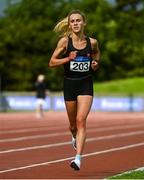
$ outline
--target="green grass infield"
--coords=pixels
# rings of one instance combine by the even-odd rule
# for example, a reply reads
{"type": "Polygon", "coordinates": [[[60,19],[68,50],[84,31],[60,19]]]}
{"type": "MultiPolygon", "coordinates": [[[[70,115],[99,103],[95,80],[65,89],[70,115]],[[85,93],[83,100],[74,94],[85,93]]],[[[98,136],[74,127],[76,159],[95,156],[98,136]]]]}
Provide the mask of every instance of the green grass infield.
{"type": "Polygon", "coordinates": [[[125,172],[121,174],[117,175],[107,178],[108,179],[144,179],[144,167],[142,167],[135,170],[133,170],[126,172],[125,172]]]}
{"type": "Polygon", "coordinates": [[[131,94],[143,94],[144,92],[144,78],[142,77],[135,77],[133,78],[123,79],[110,81],[106,82],[98,83],[100,82],[95,82],[94,85],[94,92],[97,94],[109,94],[113,93],[120,94],[126,94],[124,95],[131,94]]]}

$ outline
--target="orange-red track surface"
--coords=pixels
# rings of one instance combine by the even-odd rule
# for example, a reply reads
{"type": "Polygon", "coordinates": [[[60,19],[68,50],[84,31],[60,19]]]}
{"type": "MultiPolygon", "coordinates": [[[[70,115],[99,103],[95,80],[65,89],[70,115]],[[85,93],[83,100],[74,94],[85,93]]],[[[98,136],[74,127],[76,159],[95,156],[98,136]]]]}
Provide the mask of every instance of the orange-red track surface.
{"type": "Polygon", "coordinates": [[[33,111],[29,113],[0,113],[0,179],[103,179],[119,173],[144,166],[144,113],[130,113],[92,112],[90,113],[87,120],[87,138],[83,155],[81,170],[79,171],[74,171],[70,166],[70,161],[72,160],[76,153],[71,144],[71,135],[69,131],[69,124],[66,112],[46,112],[44,119],[36,119],[33,111]]]}

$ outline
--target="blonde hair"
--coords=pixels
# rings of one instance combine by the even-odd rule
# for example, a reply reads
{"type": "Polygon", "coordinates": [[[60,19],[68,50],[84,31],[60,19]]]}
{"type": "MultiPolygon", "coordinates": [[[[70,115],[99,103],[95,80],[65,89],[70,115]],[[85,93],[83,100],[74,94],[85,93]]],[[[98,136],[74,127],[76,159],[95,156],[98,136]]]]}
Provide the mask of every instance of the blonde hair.
{"type": "Polygon", "coordinates": [[[68,21],[68,17],[65,18],[56,24],[55,28],[54,29],[55,32],[60,34],[62,36],[66,36],[70,34],[69,24],[68,21]]]}
{"type": "Polygon", "coordinates": [[[71,29],[70,31],[69,24],[70,16],[73,14],[80,14],[82,17],[84,21],[85,22],[86,22],[86,18],[84,13],[79,10],[74,10],[70,11],[70,12],[67,17],[66,17],[57,23],[55,27],[54,26],[54,30],[57,34],[58,33],[62,36],[69,36],[71,33],[71,29]]]}
{"type": "Polygon", "coordinates": [[[45,77],[43,74],[39,74],[41,75],[38,75],[37,80],[40,82],[44,81],[45,77]]]}

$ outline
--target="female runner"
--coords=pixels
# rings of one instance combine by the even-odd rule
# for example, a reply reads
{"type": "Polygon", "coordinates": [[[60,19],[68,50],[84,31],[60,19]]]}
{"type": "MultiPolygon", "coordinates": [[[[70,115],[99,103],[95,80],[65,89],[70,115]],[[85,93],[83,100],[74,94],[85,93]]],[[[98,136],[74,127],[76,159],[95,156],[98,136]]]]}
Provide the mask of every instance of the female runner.
{"type": "Polygon", "coordinates": [[[70,130],[72,134],[72,141],[73,145],[76,150],[76,155],[74,160],[72,160],[70,166],[75,170],[80,170],[81,164],[81,159],[84,147],[86,136],[86,120],[91,108],[92,103],[93,99],[93,86],[92,71],[96,71],[98,67],[98,63],[100,58],[100,53],[97,40],[93,38],[86,36],[84,31],[86,24],[86,19],[84,13],[78,10],[72,10],[68,15],[68,16],[58,23],[55,27],[54,31],[61,33],[62,36],[58,42],[57,46],[52,55],[49,63],[49,67],[56,67],[64,64],[64,96],[65,104],[69,120],[70,126],[70,130]]]}

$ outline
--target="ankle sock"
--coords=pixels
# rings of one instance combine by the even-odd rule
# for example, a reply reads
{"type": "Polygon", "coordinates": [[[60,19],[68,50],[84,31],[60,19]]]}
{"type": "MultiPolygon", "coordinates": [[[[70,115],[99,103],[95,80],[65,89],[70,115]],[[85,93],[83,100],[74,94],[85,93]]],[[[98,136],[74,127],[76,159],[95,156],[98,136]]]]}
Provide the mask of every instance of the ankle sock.
{"type": "Polygon", "coordinates": [[[75,159],[77,159],[81,161],[81,155],[79,154],[78,153],[75,157],[75,159]]]}

